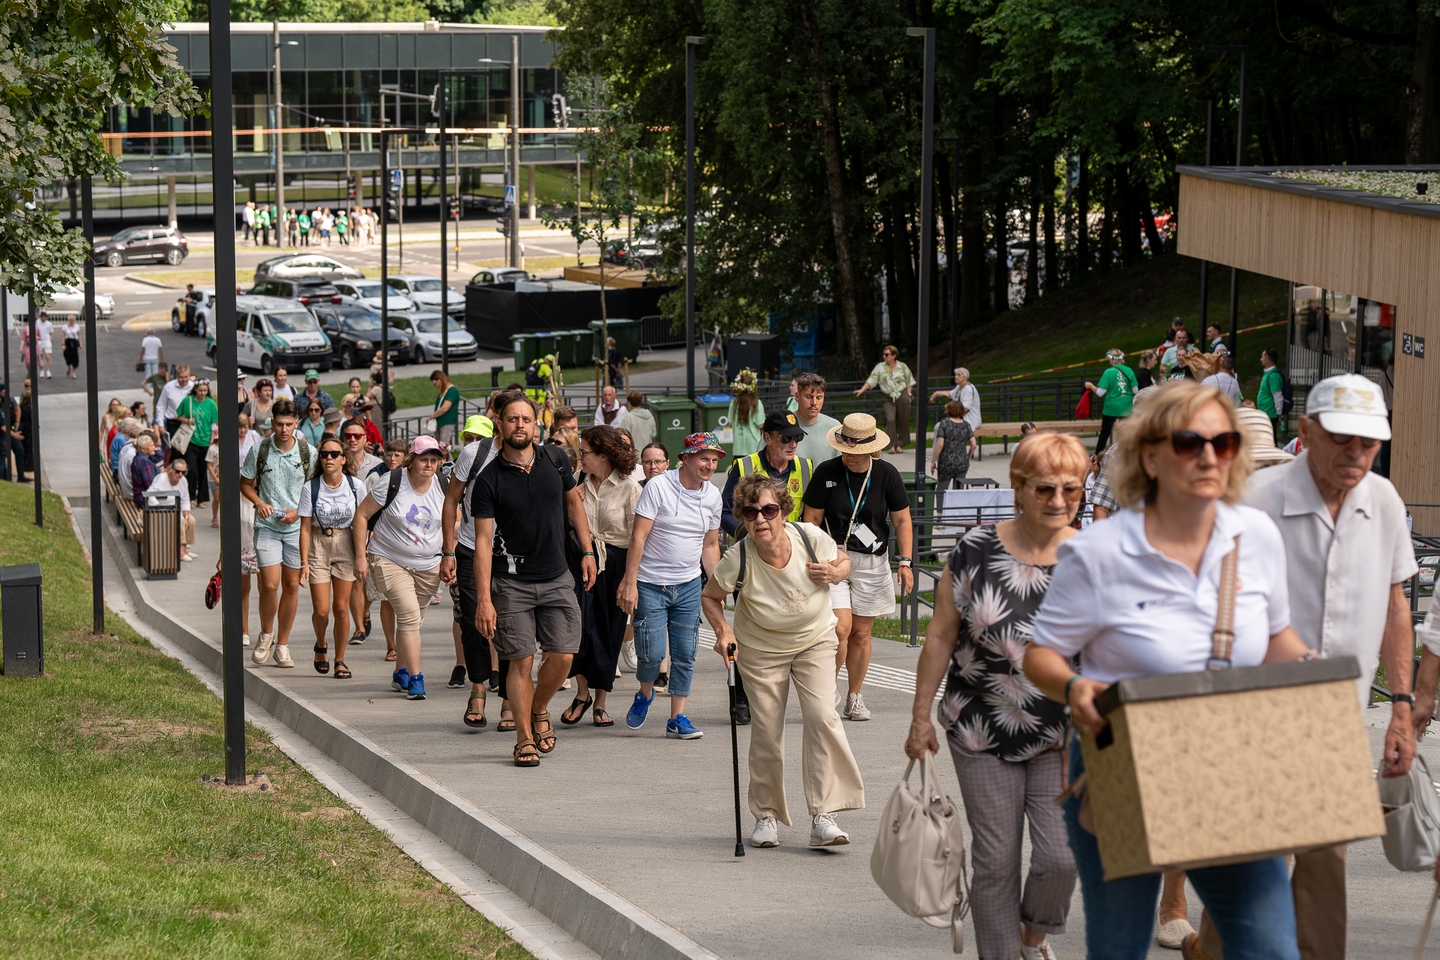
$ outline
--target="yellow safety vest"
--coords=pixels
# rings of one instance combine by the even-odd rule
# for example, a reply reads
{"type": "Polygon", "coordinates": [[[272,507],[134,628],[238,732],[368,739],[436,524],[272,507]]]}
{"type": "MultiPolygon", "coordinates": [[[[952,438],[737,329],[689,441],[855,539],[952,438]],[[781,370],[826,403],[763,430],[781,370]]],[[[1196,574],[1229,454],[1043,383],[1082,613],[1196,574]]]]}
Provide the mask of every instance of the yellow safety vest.
{"type": "MultiPolygon", "coordinates": [[[[796,456],[792,461],[787,487],[795,504],[788,518],[792,521],[799,521],[803,513],[802,496],[810,481],[813,471],[813,466],[810,459],[796,456]]],[[[762,451],[736,460],[735,464],[741,478],[748,474],[757,472],[769,476],[761,461],[762,451]]]]}

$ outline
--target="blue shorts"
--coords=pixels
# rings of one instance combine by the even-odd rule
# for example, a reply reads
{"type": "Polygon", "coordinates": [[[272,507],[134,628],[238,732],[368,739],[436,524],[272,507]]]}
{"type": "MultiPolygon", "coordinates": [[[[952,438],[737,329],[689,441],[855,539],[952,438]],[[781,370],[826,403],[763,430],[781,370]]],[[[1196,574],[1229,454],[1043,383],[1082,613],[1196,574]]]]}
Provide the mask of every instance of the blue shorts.
{"type": "Polygon", "coordinates": [[[300,532],[300,524],[298,520],[290,529],[280,532],[257,523],[255,529],[255,548],[259,568],[283,564],[287,568],[300,569],[302,565],[299,546],[300,532]]]}

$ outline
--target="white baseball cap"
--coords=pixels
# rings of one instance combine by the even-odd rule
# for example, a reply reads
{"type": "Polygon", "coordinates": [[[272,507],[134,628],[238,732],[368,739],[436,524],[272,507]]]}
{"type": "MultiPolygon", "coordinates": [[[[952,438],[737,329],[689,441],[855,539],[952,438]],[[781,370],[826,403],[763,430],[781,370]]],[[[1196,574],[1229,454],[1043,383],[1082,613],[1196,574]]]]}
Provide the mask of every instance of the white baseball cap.
{"type": "Polygon", "coordinates": [[[1317,419],[1326,431],[1333,434],[1358,436],[1382,441],[1391,439],[1391,431],[1382,389],[1368,378],[1355,374],[1341,374],[1324,379],[1311,388],[1307,398],[1306,415],[1317,419]]]}

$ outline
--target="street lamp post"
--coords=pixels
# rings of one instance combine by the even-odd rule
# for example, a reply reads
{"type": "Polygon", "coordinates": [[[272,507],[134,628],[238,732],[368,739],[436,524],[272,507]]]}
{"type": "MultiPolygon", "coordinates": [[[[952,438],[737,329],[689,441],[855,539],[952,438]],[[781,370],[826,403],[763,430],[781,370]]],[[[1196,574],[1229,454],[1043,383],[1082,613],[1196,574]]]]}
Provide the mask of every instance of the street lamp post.
{"type": "MultiPolygon", "coordinates": [[[[1240,57],[1239,95],[1237,125],[1236,164],[1237,168],[1244,165],[1245,153],[1245,136],[1249,45],[1205,45],[1203,49],[1208,52],[1238,52],[1240,57]]],[[[1229,341],[1228,348],[1232,355],[1236,355],[1238,335],[1238,269],[1232,266],[1230,275],[1229,324],[1229,341]]]]}
{"type": "MultiPolygon", "coordinates": [[[[1200,301],[1199,311],[1200,315],[1199,327],[1202,334],[1208,326],[1208,306],[1209,260],[1202,260],[1200,266],[1201,278],[1200,301]]],[[[1214,99],[1206,99],[1206,132],[1205,165],[1210,166],[1212,162],[1214,99]]]]}
{"type": "Polygon", "coordinates": [[[519,236],[520,215],[519,186],[521,152],[520,145],[520,111],[521,107],[519,34],[514,34],[511,38],[511,133],[510,141],[511,171],[510,183],[514,192],[514,202],[507,213],[510,227],[509,238],[509,266],[516,268],[521,268],[521,246],[519,236]]]}
{"type": "Polygon", "coordinates": [[[695,175],[694,162],[696,149],[694,75],[695,56],[696,48],[706,43],[705,37],[687,36],[686,41],[686,217],[686,241],[685,302],[687,397],[693,402],[696,395],[694,354],[696,337],[694,259],[695,209],[695,175]]]}
{"type": "Polygon", "coordinates": [[[273,21],[272,26],[274,102],[275,106],[274,128],[276,167],[276,226],[277,230],[276,247],[285,247],[286,223],[284,191],[283,129],[284,125],[283,118],[281,75],[281,46],[298,46],[298,41],[281,42],[279,21],[273,21]]]}
{"type": "Polygon", "coordinates": [[[81,218],[86,247],[84,267],[84,319],[86,346],[86,388],[89,434],[90,500],[93,633],[105,633],[104,586],[104,568],[100,545],[103,541],[103,519],[101,505],[101,453],[97,440],[100,434],[100,417],[98,403],[98,360],[96,332],[93,199],[93,184],[89,175],[81,179],[81,218]]]}
{"type": "Polygon", "coordinates": [[[959,216],[960,137],[936,137],[937,142],[952,144],[951,208],[946,227],[946,252],[950,291],[950,320],[949,324],[950,356],[949,369],[953,371],[958,365],[958,331],[957,326],[960,298],[960,281],[957,231],[959,216]]]}
{"type": "Polygon", "coordinates": [[[907,28],[908,36],[924,38],[924,83],[922,99],[922,143],[920,272],[917,359],[920,389],[916,405],[917,430],[916,434],[915,487],[917,493],[924,493],[928,401],[928,362],[930,311],[930,292],[933,279],[930,253],[933,243],[933,152],[934,136],[933,109],[935,61],[935,28],[907,28]]]}
{"type": "Polygon", "coordinates": [[[39,404],[40,384],[38,359],[39,345],[36,337],[38,285],[32,272],[30,294],[28,302],[29,356],[29,377],[31,384],[31,404],[30,429],[25,438],[27,449],[30,453],[33,466],[31,477],[34,490],[34,523],[43,528],[42,467],[40,440],[40,417],[39,404]]]}
{"type": "MultiPolygon", "coordinates": [[[[382,390],[381,417],[382,433],[389,440],[388,425],[390,395],[389,372],[389,332],[388,315],[389,311],[388,260],[388,198],[391,187],[391,176],[389,160],[389,136],[393,135],[424,134],[423,129],[399,127],[390,128],[382,127],[379,132],[382,173],[381,256],[380,265],[381,306],[380,310],[381,322],[380,349],[381,356],[382,390]]],[[[397,212],[402,206],[403,196],[397,196],[397,212]]]]}

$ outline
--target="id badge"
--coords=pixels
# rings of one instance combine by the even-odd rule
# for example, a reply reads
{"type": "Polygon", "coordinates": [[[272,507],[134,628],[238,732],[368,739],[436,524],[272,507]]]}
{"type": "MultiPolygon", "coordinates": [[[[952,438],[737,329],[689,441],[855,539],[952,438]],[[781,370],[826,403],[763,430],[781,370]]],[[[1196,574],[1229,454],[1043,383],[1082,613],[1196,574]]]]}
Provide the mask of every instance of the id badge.
{"type": "Polygon", "coordinates": [[[852,531],[852,537],[861,544],[864,549],[872,551],[878,543],[876,536],[868,526],[861,524],[857,524],[852,531]]]}

